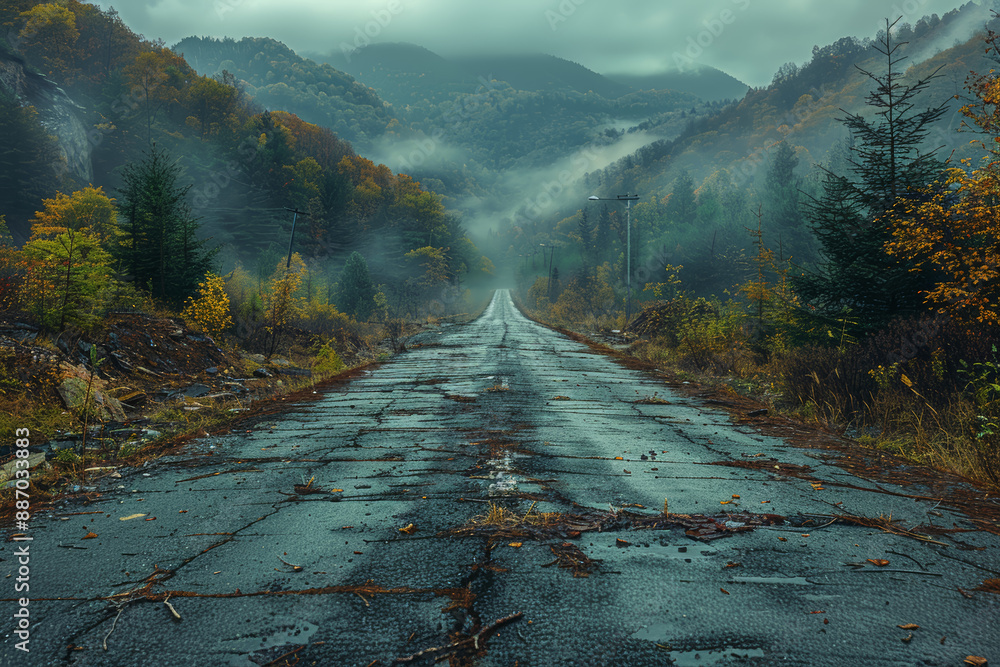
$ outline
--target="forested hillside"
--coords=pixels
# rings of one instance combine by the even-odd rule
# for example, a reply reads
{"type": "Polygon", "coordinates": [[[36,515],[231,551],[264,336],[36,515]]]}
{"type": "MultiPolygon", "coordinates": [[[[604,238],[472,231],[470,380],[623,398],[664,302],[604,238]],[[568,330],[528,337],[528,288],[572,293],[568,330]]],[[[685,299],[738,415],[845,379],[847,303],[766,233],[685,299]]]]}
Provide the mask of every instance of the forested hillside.
{"type": "Polygon", "coordinates": [[[1000,452],[995,437],[1000,394],[990,389],[998,365],[1000,260],[997,200],[996,103],[997,14],[971,3],[944,16],[926,16],[912,25],[892,19],[874,37],[847,37],[814,51],[808,63],[781,67],[771,83],[711,116],[696,119],[675,139],[651,143],[607,168],[588,174],[553,216],[516,215],[495,240],[507,248],[505,264],[518,263],[522,299],[538,317],[567,326],[626,330],[639,338],[632,352],[651,361],[714,376],[809,418],[865,436],[892,450],[1000,483],[1000,452]],[[590,195],[611,200],[638,191],[638,200],[585,202],[590,195]]]}
{"type": "MultiPolygon", "coordinates": [[[[0,53],[0,214],[5,222],[4,303],[51,329],[92,326],[106,311],[154,303],[179,309],[209,275],[224,275],[233,331],[257,341],[274,328],[273,317],[329,335],[338,317],[365,319],[415,314],[447,290],[456,291],[491,267],[436,196],[408,177],[358,155],[352,146],[330,129],[274,107],[279,97],[264,84],[252,89],[225,68],[215,76],[200,76],[179,53],[132,33],[113,12],[72,0],[59,4],[24,2],[2,6],[0,53]],[[273,309],[277,287],[291,284],[284,315],[273,309]],[[286,252],[294,252],[291,283],[286,283],[286,252]],[[348,278],[363,275],[362,285],[348,278]]],[[[310,88],[309,100],[324,100],[352,128],[384,126],[387,113],[376,95],[333,69],[304,62],[270,40],[253,41],[255,67],[238,73],[266,78],[268,72],[310,88]]],[[[462,308],[462,299],[448,298],[448,308],[462,308]]]]}

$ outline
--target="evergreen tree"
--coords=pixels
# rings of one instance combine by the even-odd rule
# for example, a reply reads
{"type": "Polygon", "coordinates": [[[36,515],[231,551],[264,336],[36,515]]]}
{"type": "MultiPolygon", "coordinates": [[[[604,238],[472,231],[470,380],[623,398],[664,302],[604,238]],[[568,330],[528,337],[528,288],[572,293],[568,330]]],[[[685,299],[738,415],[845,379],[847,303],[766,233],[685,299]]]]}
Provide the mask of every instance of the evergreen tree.
{"type": "Polygon", "coordinates": [[[695,192],[694,182],[687,171],[682,171],[675,181],[672,193],[667,203],[667,215],[673,224],[691,223],[695,221],[698,213],[698,209],[695,192]]]}
{"type": "Polygon", "coordinates": [[[179,167],[169,161],[168,154],[154,146],[147,152],[143,162],[127,164],[122,174],[123,186],[119,191],[122,239],[119,249],[123,267],[139,285],[148,288],[153,295],[170,303],[179,304],[196,289],[201,278],[209,271],[218,248],[205,249],[206,241],[197,239],[198,220],[192,217],[185,197],[191,186],[178,186],[179,167]]]}
{"type": "Polygon", "coordinates": [[[849,316],[860,333],[875,331],[893,318],[925,310],[921,293],[929,278],[912,272],[912,263],[889,256],[884,249],[892,234],[888,220],[893,209],[920,195],[915,190],[935,180],[943,166],[919,147],[928,134],[928,127],[945,113],[944,105],[916,112],[914,99],[926,89],[934,74],[911,85],[901,84],[903,57],[897,53],[902,43],[894,43],[889,22],[885,32],[881,32],[874,48],[885,57],[888,67],[882,76],[861,69],[876,85],[866,100],[875,113],[869,118],[853,113],[842,119],[856,141],[851,150],[850,178],[827,171],[820,196],[807,203],[807,216],[822,248],[822,262],[816,271],[807,272],[793,282],[800,296],[822,316],[849,316]]]}
{"type": "Polygon", "coordinates": [[[358,320],[367,320],[371,314],[374,304],[375,287],[370,277],[367,261],[361,254],[355,251],[350,255],[346,261],[338,282],[338,289],[337,308],[343,312],[358,320]]]}
{"type": "Polygon", "coordinates": [[[811,241],[808,229],[805,225],[800,204],[802,180],[795,172],[799,162],[792,147],[781,141],[772,159],[766,174],[762,197],[763,205],[762,212],[767,223],[763,230],[779,243],[784,256],[792,255],[799,264],[807,263],[812,260],[811,241]]]}

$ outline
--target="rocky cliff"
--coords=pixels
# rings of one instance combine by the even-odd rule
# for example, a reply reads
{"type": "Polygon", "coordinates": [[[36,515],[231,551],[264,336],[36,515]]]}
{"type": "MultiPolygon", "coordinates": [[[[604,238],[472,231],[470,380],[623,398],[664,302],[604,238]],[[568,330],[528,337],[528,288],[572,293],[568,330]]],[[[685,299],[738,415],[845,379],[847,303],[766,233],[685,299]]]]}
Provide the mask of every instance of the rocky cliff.
{"type": "Polygon", "coordinates": [[[44,77],[30,70],[22,58],[0,49],[0,92],[13,96],[24,104],[34,107],[42,124],[56,138],[65,163],[62,168],[70,176],[82,183],[91,183],[93,179],[92,154],[92,145],[88,138],[87,126],[84,122],[84,109],[70,98],[65,91],[44,77]]]}

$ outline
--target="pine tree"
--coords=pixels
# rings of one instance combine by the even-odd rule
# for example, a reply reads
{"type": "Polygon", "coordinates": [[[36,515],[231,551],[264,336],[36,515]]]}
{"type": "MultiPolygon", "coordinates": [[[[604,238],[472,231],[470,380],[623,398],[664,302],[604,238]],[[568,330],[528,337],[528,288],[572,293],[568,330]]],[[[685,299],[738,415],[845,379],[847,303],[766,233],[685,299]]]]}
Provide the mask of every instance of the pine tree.
{"type": "Polygon", "coordinates": [[[355,251],[350,255],[346,261],[338,282],[338,289],[337,308],[343,312],[358,320],[366,320],[371,314],[374,304],[375,287],[370,277],[367,261],[361,254],[355,251]]]}
{"type": "Polygon", "coordinates": [[[766,174],[762,197],[766,232],[779,242],[783,255],[792,255],[800,265],[811,261],[812,257],[810,236],[805,225],[800,204],[802,179],[794,172],[799,163],[794,149],[785,142],[781,142],[772,159],[766,174]]]}
{"type": "Polygon", "coordinates": [[[858,68],[876,84],[866,101],[876,112],[870,120],[859,114],[848,114],[843,120],[855,140],[850,161],[850,177],[827,172],[821,195],[807,203],[807,215],[822,248],[822,262],[818,270],[805,273],[793,282],[800,295],[820,316],[835,317],[850,312],[860,333],[875,331],[893,318],[925,310],[921,293],[929,278],[912,272],[912,263],[889,256],[884,249],[892,236],[888,216],[892,208],[920,195],[916,190],[931,182],[940,174],[943,166],[920,148],[930,126],[945,113],[944,105],[916,112],[914,99],[927,88],[934,74],[911,85],[902,84],[901,56],[897,52],[902,43],[894,43],[889,22],[885,32],[881,32],[874,48],[886,58],[887,72],[879,76],[858,68]]]}
{"type": "Polygon", "coordinates": [[[697,219],[698,209],[693,180],[687,171],[682,171],[675,181],[672,193],[667,203],[667,216],[675,224],[693,223],[697,219]]]}
{"type": "Polygon", "coordinates": [[[205,249],[206,241],[197,239],[198,220],[191,217],[186,195],[191,186],[178,186],[179,167],[169,161],[168,154],[154,146],[147,152],[144,161],[127,164],[122,175],[123,186],[119,191],[120,226],[123,234],[119,252],[124,264],[123,270],[128,272],[136,283],[149,289],[153,295],[170,303],[179,304],[196,289],[199,281],[210,269],[218,248],[205,249]]]}

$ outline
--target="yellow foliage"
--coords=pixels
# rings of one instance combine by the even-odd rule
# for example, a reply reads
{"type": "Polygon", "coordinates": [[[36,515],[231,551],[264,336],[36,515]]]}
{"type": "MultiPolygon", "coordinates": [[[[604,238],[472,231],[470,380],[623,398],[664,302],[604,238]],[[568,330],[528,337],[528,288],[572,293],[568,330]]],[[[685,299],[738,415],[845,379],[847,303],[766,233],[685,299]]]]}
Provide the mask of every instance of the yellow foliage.
{"type": "Polygon", "coordinates": [[[914,261],[916,271],[931,270],[942,277],[926,294],[928,301],[940,311],[967,322],[1000,324],[1000,206],[995,202],[1000,181],[996,172],[988,167],[969,174],[958,168],[949,169],[943,187],[927,188],[923,200],[900,199],[896,208],[887,215],[894,239],[887,244],[887,252],[914,261]]]}
{"type": "Polygon", "coordinates": [[[200,330],[213,337],[218,337],[228,329],[233,323],[230,314],[230,299],[226,291],[226,284],[221,276],[208,271],[203,282],[199,283],[198,298],[189,297],[181,314],[185,320],[196,325],[200,330]]]}

